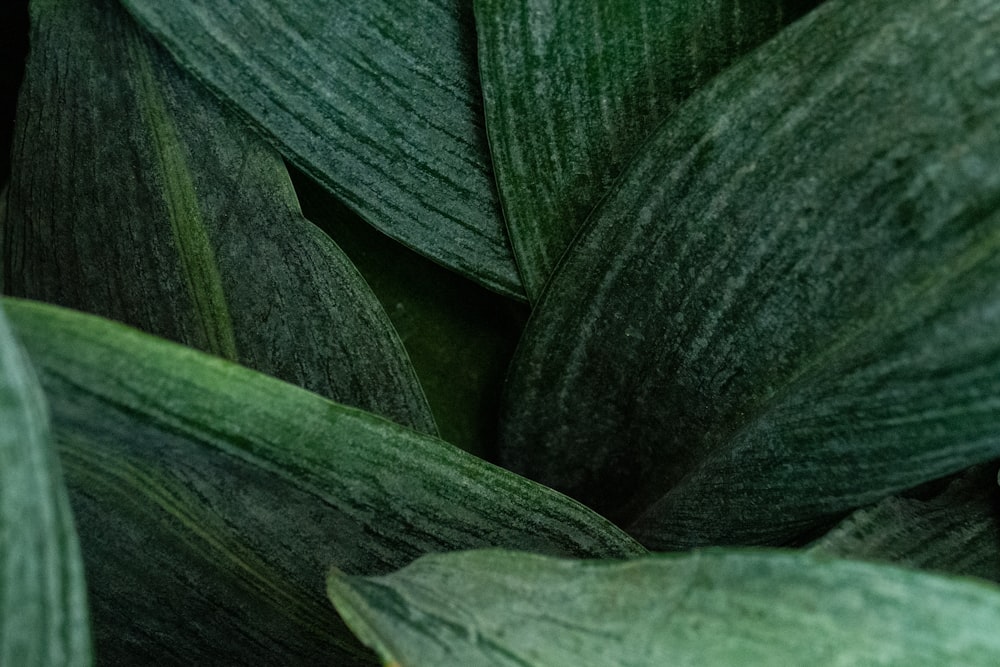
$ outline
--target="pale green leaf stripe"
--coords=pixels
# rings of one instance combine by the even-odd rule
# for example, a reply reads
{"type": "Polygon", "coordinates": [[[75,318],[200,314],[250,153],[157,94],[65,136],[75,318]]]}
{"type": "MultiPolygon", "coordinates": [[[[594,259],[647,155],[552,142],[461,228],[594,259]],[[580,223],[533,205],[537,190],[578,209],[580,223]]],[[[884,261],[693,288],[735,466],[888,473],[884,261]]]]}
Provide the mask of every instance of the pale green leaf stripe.
{"type": "Polygon", "coordinates": [[[321,183],[380,230],[430,258],[503,293],[523,298],[523,290],[506,236],[492,175],[482,115],[471,5],[458,0],[426,0],[402,4],[386,0],[222,1],[218,2],[123,0],[123,4],[163,43],[184,67],[210,86],[227,104],[265,133],[290,161],[321,183]]]}
{"type": "Polygon", "coordinates": [[[427,553],[496,545],[560,555],[628,557],[645,551],[610,523],[571,500],[438,441],[359,410],[344,407],[277,380],[102,319],[38,303],[10,300],[3,303],[38,370],[52,407],[55,437],[66,464],[68,482],[83,537],[100,655],[111,664],[353,664],[357,652],[330,607],[324,607],[323,574],[331,562],[349,573],[384,573],[427,553]]]}
{"type": "Polygon", "coordinates": [[[648,557],[627,561],[570,561],[527,554],[493,550],[428,556],[395,573],[380,577],[351,577],[334,570],[328,578],[328,594],[348,624],[385,662],[413,667],[454,667],[485,664],[492,667],[723,666],[743,667],[784,665],[938,667],[942,665],[994,666],[1000,653],[1000,589],[991,585],[877,565],[813,557],[799,553],[720,550],[648,557]]]}
{"type": "Polygon", "coordinates": [[[61,0],[33,3],[31,49],[19,107],[8,215],[1,231],[5,293],[52,302],[119,320],[161,336],[221,355],[339,401],[382,414],[402,423],[433,433],[436,427],[409,360],[388,318],[358,272],[335,244],[302,216],[288,174],[277,152],[226,116],[218,102],[176,67],[167,55],[142,35],[114,0],[61,0]]]}
{"type": "Polygon", "coordinates": [[[511,240],[529,296],[534,302],[564,249],[638,146],[686,97],[737,58],[765,40],[814,2],[795,0],[615,0],[476,0],[475,4],[483,94],[492,155],[511,240]]]}
{"type": "Polygon", "coordinates": [[[82,558],[60,468],[50,436],[49,416],[42,391],[29,361],[17,341],[0,306],[0,665],[23,667],[86,666],[93,662],[82,558]]]}
{"type": "Polygon", "coordinates": [[[656,549],[723,543],[779,543],[892,493],[1000,455],[1000,124],[1000,6],[987,0],[852,3],[829,0],[719,76],[668,119],[594,215],[558,269],[530,321],[508,380],[502,431],[503,460],[514,469],[605,510],[656,549]]]}
{"type": "Polygon", "coordinates": [[[833,556],[892,562],[907,566],[981,578],[1000,583],[1000,489],[997,485],[997,464],[991,463],[976,467],[950,483],[943,492],[927,499],[902,496],[890,497],[873,506],[855,512],[810,546],[812,551],[833,556]]]}

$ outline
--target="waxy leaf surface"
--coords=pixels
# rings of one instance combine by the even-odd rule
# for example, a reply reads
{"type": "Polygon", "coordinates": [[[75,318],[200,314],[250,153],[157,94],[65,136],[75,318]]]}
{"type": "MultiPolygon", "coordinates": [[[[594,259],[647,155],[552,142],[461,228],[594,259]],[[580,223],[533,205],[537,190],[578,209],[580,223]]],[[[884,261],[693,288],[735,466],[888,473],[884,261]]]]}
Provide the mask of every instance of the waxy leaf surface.
{"type": "Polygon", "coordinates": [[[121,0],[132,13],[192,73],[210,86],[232,109],[266,134],[287,159],[335,194],[377,228],[432,259],[505,294],[524,295],[505,231],[488,154],[475,52],[475,31],[471,4],[463,0],[421,0],[403,3],[386,0],[179,0],[167,3],[156,0],[121,0]]]}
{"type": "Polygon", "coordinates": [[[3,232],[3,283],[6,294],[43,300],[109,317],[239,362],[330,397],[433,433],[435,424],[409,361],[386,315],[354,267],[330,239],[303,218],[282,159],[268,145],[226,115],[219,104],[143,35],[114,0],[43,0],[32,3],[32,47],[21,97],[8,213],[3,232]]]}
{"type": "Polygon", "coordinates": [[[323,576],[331,563],[352,574],[387,572],[427,553],[496,545],[553,554],[624,558],[645,551],[607,521],[565,497],[473,457],[441,441],[228,362],[95,317],[42,304],[12,300],[4,304],[39,373],[53,413],[54,432],[78,520],[91,589],[99,654],[111,664],[352,664],[365,656],[324,600],[323,576]]]}
{"type": "Polygon", "coordinates": [[[50,435],[49,415],[42,391],[30,361],[17,341],[1,306],[0,309],[0,664],[22,667],[85,666],[92,664],[91,641],[82,558],[60,466],[50,435]]]}
{"type": "Polygon", "coordinates": [[[501,433],[503,460],[515,470],[583,500],[625,525],[650,548],[665,550],[701,544],[782,543],[865,504],[1000,455],[1000,156],[1000,6],[988,0],[853,3],[830,0],[789,27],[700,90],[663,125],[592,217],[552,279],[525,331],[509,380],[501,433]]]}
{"type": "Polygon", "coordinates": [[[510,238],[529,295],[534,301],[568,243],[640,144],[686,97],[745,52],[764,41],[813,2],[798,0],[611,0],[475,0],[482,83],[490,145],[510,238]]]}
{"type": "Polygon", "coordinates": [[[993,585],[870,564],[817,558],[795,553],[713,551],[645,557],[626,562],[572,561],[504,551],[477,551],[424,557],[398,572],[379,577],[351,577],[334,570],[328,578],[328,595],[352,629],[388,663],[415,667],[458,667],[463,665],[573,667],[627,665],[631,667],[690,666],[746,667],[783,665],[992,666],[1000,652],[1000,590],[993,585]]]}

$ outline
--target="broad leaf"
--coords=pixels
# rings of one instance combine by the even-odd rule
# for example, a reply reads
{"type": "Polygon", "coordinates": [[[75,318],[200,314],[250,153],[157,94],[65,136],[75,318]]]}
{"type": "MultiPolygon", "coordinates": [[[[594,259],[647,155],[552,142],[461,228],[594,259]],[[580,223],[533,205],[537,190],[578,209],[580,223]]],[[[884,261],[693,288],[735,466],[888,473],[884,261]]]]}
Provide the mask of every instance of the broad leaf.
{"type": "Polygon", "coordinates": [[[848,2],[829,0],[730,69],[689,100],[657,133],[595,214],[560,266],[530,321],[510,376],[502,431],[504,460],[514,469],[598,507],[630,527],[650,548],[667,549],[702,544],[780,543],[887,495],[1000,455],[1000,128],[999,6],[989,0],[848,2]]]}
{"type": "Polygon", "coordinates": [[[335,244],[303,218],[281,159],[271,148],[227,117],[216,101],[177,69],[166,54],[149,44],[114,0],[36,0],[32,6],[32,50],[20,103],[21,115],[14,152],[15,169],[3,242],[4,285],[8,294],[38,299],[110,317],[242,363],[330,397],[433,433],[436,428],[415,375],[388,319],[358,273],[335,244]]]}
{"type": "Polygon", "coordinates": [[[623,557],[643,552],[636,543],[598,516],[569,499],[484,462],[442,442],[361,411],[335,404],[281,381],[95,317],[31,302],[7,301],[6,308],[40,373],[53,413],[54,431],[80,526],[92,595],[99,654],[111,664],[340,664],[358,659],[357,647],[324,601],[323,574],[331,562],[349,573],[380,573],[402,566],[421,554],[491,545],[552,553],[623,557]]]}
{"type": "Polygon", "coordinates": [[[82,561],[76,532],[55,450],[50,438],[49,416],[42,391],[31,365],[15,338],[2,308],[0,308],[0,664],[20,667],[83,666],[92,664],[90,632],[82,561]]]}
{"type": "Polygon", "coordinates": [[[993,463],[976,467],[954,480],[940,493],[926,499],[902,496],[890,497],[871,507],[856,511],[810,547],[815,552],[843,557],[884,561],[955,574],[978,577],[1000,583],[1000,489],[997,485],[997,465],[993,463]]]}
{"type": "Polygon", "coordinates": [[[422,0],[405,4],[386,0],[229,0],[209,2],[198,0],[122,0],[123,4],[163,43],[183,66],[207,84],[233,109],[268,136],[289,160],[339,197],[378,229],[432,259],[503,293],[519,296],[524,293],[506,236],[489,161],[475,54],[475,32],[471,4],[460,0],[422,0]]]}
{"type": "Polygon", "coordinates": [[[813,2],[798,0],[753,0],[749,2],[666,0],[475,0],[481,75],[490,145],[510,237],[529,297],[536,301],[544,283],[580,225],[641,143],[686,97],[745,52],[764,41],[813,2]]]}
{"type": "Polygon", "coordinates": [[[311,181],[291,173],[306,217],[326,231],[352,260],[379,299],[400,336],[424,390],[443,439],[483,458],[496,458],[496,427],[503,379],[527,316],[527,306],[486,290],[476,284],[425,259],[375,230],[311,181]]]}
{"type": "Polygon", "coordinates": [[[994,586],[871,564],[822,559],[792,553],[710,551],[685,555],[654,556],[626,562],[572,561],[501,551],[478,551],[426,557],[391,575],[370,578],[348,577],[335,570],[328,578],[328,593],[347,623],[388,664],[442,667],[467,665],[573,667],[617,665],[648,666],[898,665],[902,667],[952,665],[971,667],[994,665],[1000,652],[1000,589],[994,586]]]}

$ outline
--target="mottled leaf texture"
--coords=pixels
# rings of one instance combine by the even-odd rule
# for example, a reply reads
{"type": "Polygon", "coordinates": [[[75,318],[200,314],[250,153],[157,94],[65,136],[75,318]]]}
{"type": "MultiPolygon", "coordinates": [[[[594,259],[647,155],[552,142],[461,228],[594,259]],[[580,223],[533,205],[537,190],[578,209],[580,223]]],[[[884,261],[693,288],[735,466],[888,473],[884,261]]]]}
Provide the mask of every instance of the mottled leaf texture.
{"type": "Polygon", "coordinates": [[[475,0],[483,94],[493,160],[512,244],[529,297],[535,301],[553,268],[586,217],[642,141],[691,93],[744,53],[765,40],[813,3],[795,0],[525,0],[475,0]]]}
{"type": "Polygon", "coordinates": [[[1000,456],[1000,168],[1000,5],[990,0],[879,0],[863,3],[829,0],[722,74],[670,117],[604,201],[561,264],[528,325],[508,380],[502,430],[502,456],[513,469],[589,503],[626,525],[649,547],[661,550],[704,544],[777,544],[890,494],[1000,456]]]}
{"type": "Polygon", "coordinates": [[[486,463],[443,442],[217,358],[146,335],[113,322],[43,304],[7,300],[7,312],[38,370],[53,413],[54,432],[79,524],[90,585],[98,653],[109,664],[203,665],[214,664],[351,664],[366,657],[325,601],[323,579],[330,563],[352,574],[385,573],[429,552],[496,546],[554,554],[620,558],[643,553],[642,548],[605,520],[563,496],[486,463]]]}
{"type": "Polygon", "coordinates": [[[0,665],[23,667],[87,666],[93,663],[82,558],[58,459],[50,437],[49,416],[40,385],[29,360],[15,338],[2,308],[0,308],[0,665]]]}
{"type": "Polygon", "coordinates": [[[428,257],[495,290],[523,298],[523,291],[506,235],[490,164],[475,54],[475,29],[471,3],[466,0],[421,0],[403,3],[387,0],[122,0],[123,4],[163,43],[184,67],[210,86],[228,105],[267,135],[289,160],[335,194],[377,228],[428,257]]]}
{"type": "Polygon", "coordinates": [[[458,667],[466,665],[572,667],[626,665],[633,667],[687,666],[864,665],[937,667],[941,665],[993,666],[1000,654],[1000,589],[988,584],[877,565],[779,552],[712,551],[647,557],[626,562],[572,561],[504,551],[477,551],[425,557],[397,572],[382,577],[350,577],[333,570],[328,578],[328,595],[356,634],[388,663],[415,667],[458,667]]]}
{"type": "Polygon", "coordinates": [[[954,480],[941,492],[928,498],[900,496],[892,496],[871,507],[856,511],[810,547],[814,551],[839,557],[875,560],[968,576],[974,576],[1000,583],[1000,489],[997,485],[997,463],[989,463],[974,468],[954,480]]]}
{"type": "Polygon", "coordinates": [[[140,34],[127,14],[112,0],[39,0],[32,4],[32,47],[20,103],[8,216],[3,236],[4,287],[8,294],[42,300],[106,316],[234,360],[340,401],[366,409],[428,432],[435,432],[434,422],[407,356],[381,307],[351,263],[328,237],[302,217],[288,174],[277,152],[225,116],[218,103],[140,34]]]}

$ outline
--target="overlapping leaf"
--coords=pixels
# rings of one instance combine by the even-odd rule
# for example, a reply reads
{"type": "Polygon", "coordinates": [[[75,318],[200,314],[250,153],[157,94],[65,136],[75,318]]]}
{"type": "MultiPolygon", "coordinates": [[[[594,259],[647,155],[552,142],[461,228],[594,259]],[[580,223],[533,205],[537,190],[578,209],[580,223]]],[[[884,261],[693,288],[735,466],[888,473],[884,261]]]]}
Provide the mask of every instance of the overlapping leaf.
{"type": "Polygon", "coordinates": [[[22,667],[83,666],[92,664],[91,643],[83,568],[77,536],[59,464],[50,437],[49,417],[42,392],[30,363],[15,338],[2,308],[0,308],[0,664],[22,667]]]}
{"type": "Polygon", "coordinates": [[[534,301],[575,232],[639,145],[681,101],[742,54],[762,42],[814,2],[798,0],[702,1],[666,0],[479,0],[475,3],[481,75],[491,150],[510,236],[528,294],[534,301]]]}
{"type": "Polygon", "coordinates": [[[305,0],[199,1],[122,0],[132,13],[162,42],[183,66],[209,85],[228,105],[268,135],[290,161],[324,185],[380,230],[427,256],[504,294],[524,295],[506,236],[489,162],[475,54],[475,36],[471,4],[457,0],[423,0],[403,4],[386,0],[305,0]]]}
{"type": "Polygon", "coordinates": [[[990,585],[888,567],[775,552],[710,552],[642,558],[627,562],[571,561],[503,551],[478,551],[426,557],[391,575],[371,578],[349,577],[333,571],[328,579],[329,596],[354,631],[388,663],[416,667],[456,667],[464,665],[574,667],[617,665],[646,666],[898,665],[902,667],[952,665],[993,666],[1000,651],[1000,589],[990,585]]]}
{"type": "Polygon", "coordinates": [[[503,429],[504,454],[511,467],[610,512],[656,549],[696,544],[781,542],[858,506],[1000,455],[1000,127],[1000,7],[987,0],[852,3],[830,0],[730,69],[685,104],[655,135],[590,221],[550,283],[528,327],[511,375],[503,429]]]}
{"type": "Polygon", "coordinates": [[[229,118],[212,98],[178,70],[162,51],[150,45],[114,0],[41,0],[32,4],[32,52],[22,93],[8,216],[3,236],[4,287],[8,294],[40,299],[107,316],[240,362],[345,403],[371,410],[432,433],[434,422],[407,358],[381,307],[345,256],[324,234],[302,218],[288,175],[277,153],[229,118]]]}
{"type": "Polygon", "coordinates": [[[810,547],[814,552],[843,557],[884,561],[955,574],[978,577],[1000,583],[1000,489],[997,485],[997,465],[992,463],[975,467],[953,481],[941,492],[929,498],[892,496],[871,507],[856,511],[810,547]]]}
{"type": "Polygon", "coordinates": [[[92,595],[99,654],[111,664],[352,664],[363,656],[323,599],[323,574],[331,562],[349,573],[376,573],[398,568],[424,553],[494,545],[557,554],[623,557],[642,553],[642,548],[607,522],[571,500],[486,463],[440,441],[230,363],[91,316],[31,302],[6,301],[7,312],[38,369],[52,408],[55,434],[80,526],[92,595]]]}
{"type": "Polygon", "coordinates": [[[306,178],[292,174],[305,216],[318,224],[348,254],[382,304],[405,347],[424,390],[443,439],[483,458],[496,458],[496,429],[502,381],[527,317],[527,306],[486,290],[456,274],[438,266],[379,233],[306,178]]]}

